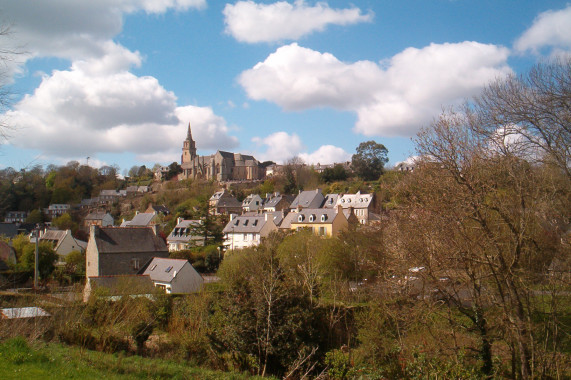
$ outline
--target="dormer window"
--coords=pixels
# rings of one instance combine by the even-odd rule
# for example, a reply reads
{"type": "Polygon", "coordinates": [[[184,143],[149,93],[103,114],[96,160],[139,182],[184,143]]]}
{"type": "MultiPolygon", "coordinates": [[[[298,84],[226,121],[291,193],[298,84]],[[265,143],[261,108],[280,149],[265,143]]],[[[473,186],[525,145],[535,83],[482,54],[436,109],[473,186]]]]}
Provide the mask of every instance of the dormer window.
{"type": "Polygon", "coordinates": [[[341,202],[344,203],[345,203],[345,199],[342,199],[341,202]]]}
{"type": "Polygon", "coordinates": [[[298,217],[298,221],[301,222],[304,220],[304,216],[300,214],[298,217]]]}
{"type": "Polygon", "coordinates": [[[314,216],[313,214],[309,216],[309,220],[310,222],[314,222],[315,220],[315,214],[314,216]]]}
{"type": "Polygon", "coordinates": [[[327,216],[328,215],[324,214],[322,215],[321,216],[321,222],[325,222],[327,220],[327,216]]]}
{"type": "Polygon", "coordinates": [[[243,224],[245,226],[249,225],[248,224],[248,220],[246,219],[243,224]]]}
{"type": "Polygon", "coordinates": [[[257,226],[258,222],[258,220],[257,219],[253,221],[253,226],[257,226]]]}
{"type": "Polygon", "coordinates": [[[235,226],[238,226],[239,222],[239,221],[237,218],[234,223],[235,226]]]}

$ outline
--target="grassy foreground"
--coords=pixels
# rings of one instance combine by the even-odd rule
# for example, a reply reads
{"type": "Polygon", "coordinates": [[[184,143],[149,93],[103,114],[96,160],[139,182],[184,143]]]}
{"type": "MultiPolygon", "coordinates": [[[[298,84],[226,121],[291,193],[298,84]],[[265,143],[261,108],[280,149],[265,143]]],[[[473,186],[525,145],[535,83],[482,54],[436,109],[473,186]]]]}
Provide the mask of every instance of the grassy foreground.
{"type": "Polygon", "coordinates": [[[139,379],[143,378],[164,379],[241,379],[253,378],[245,374],[218,372],[187,366],[183,364],[157,359],[151,359],[134,356],[127,357],[86,350],[54,343],[41,343],[37,342],[30,344],[22,338],[13,338],[0,343],[0,379],[139,379]]]}

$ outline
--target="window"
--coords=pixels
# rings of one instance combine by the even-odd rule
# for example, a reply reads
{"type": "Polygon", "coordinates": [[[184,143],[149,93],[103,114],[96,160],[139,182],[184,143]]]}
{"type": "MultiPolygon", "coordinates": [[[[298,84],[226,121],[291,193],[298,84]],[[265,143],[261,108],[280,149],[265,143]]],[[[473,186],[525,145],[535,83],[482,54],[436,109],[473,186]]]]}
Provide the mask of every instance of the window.
{"type": "Polygon", "coordinates": [[[155,268],[156,270],[157,264],[156,264],[154,265],[150,268],[150,271],[153,271],[155,268]]]}
{"type": "Polygon", "coordinates": [[[245,220],[243,224],[245,226],[249,225],[248,224],[248,220],[245,220]]]}
{"type": "Polygon", "coordinates": [[[299,215],[298,218],[298,222],[302,222],[304,220],[304,216],[303,215],[299,215]]]}
{"type": "Polygon", "coordinates": [[[132,259],[131,260],[131,266],[132,266],[134,270],[136,270],[140,269],[140,260],[138,258],[134,258],[132,259]]]}
{"type": "Polygon", "coordinates": [[[258,222],[258,221],[256,218],[253,222],[253,226],[257,226],[258,222]]]}
{"type": "Polygon", "coordinates": [[[326,231],[325,227],[319,227],[319,236],[324,236],[326,231]]]}
{"type": "Polygon", "coordinates": [[[313,214],[309,216],[309,220],[310,222],[314,222],[315,220],[315,214],[314,216],[313,214]]]}
{"type": "Polygon", "coordinates": [[[167,273],[169,273],[173,268],[173,266],[170,266],[166,268],[165,271],[167,273]]]}
{"type": "Polygon", "coordinates": [[[325,222],[327,220],[327,216],[328,215],[324,214],[321,216],[321,222],[325,222]]]}

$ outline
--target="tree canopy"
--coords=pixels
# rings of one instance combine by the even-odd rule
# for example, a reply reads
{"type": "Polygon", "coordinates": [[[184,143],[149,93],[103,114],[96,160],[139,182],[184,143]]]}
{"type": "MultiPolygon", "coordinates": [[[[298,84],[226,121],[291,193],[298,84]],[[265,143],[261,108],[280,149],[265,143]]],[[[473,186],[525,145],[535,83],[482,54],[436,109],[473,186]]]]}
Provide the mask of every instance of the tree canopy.
{"type": "Polygon", "coordinates": [[[376,180],[383,174],[384,166],[388,161],[388,150],[385,146],[374,141],[370,140],[365,142],[360,143],[356,150],[356,154],[352,155],[352,167],[355,173],[364,180],[376,180]]]}

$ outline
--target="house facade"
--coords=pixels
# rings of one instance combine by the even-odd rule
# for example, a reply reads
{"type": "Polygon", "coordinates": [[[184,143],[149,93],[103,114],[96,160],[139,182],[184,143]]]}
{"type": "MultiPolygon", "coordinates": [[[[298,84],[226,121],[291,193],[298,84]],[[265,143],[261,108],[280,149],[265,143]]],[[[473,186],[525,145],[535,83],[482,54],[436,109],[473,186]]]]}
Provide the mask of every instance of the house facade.
{"type": "Polygon", "coordinates": [[[374,194],[361,194],[359,190],[356,194],[346,194],[340,195],[337,201],[337,206],[341,206],[346,213],[349,210],[356,216],[360,224],[368,224],[374,209],[374,194]]]}
{"type": "Polygon", "coordinates": [[[315,234],[319,236],[334,237],[338,235],[341,231],[349,229],[349,221],[345,216],[341,207],[337,207],[336,209],[326,209],[322,208],[310,209],[302,209],[295,213],[291,213],[287,214],[281,224],[281,228],[294,230],[309,229],[315,234]]]}
{"type": "Polygon", "coordinates": [[[274,217],[270,214],[266,213],[261,215],[245,215],[237,216],[231,215],[230,220],[223,230],[224,236],[224,244],[226,248],[230,250],[246,248],[247,247],[259,245],[262,238],[267,237],[272,231],[276,231],[277,227],[274,222],[274,217]]]}
{"type": "Polygon", "coordinates": [[[28,212],[24,211],[8,211],[5,216],[4,221],[8,223],[23,223],[25,222],[28,215],[28,212]]]}
{"type": "Polygon", "coordinates": [[[90,234],[86,252],[86,277],[91,277],[115,275],[128,275],[135,274],[148,262],[155,257],[167,258],[169,254],[166,244],[161,238],[157,236],[153,228],[143,227],[124,228],[118,227],[101,227],[93,225],[90,229],[90,234]]]}
{"type": "Polygon", "coordinates": [[[179,175],[179,179],[200,179],[221,181],[244,180],[258,180],[265,178],[265,169],[253,156],[221,151],[209,156],[198,156],[196,153],[196,144],[192,137],[190,123],[188,126],[187,137],[183,143],[181,162],[182,173],[179,175]]]}

